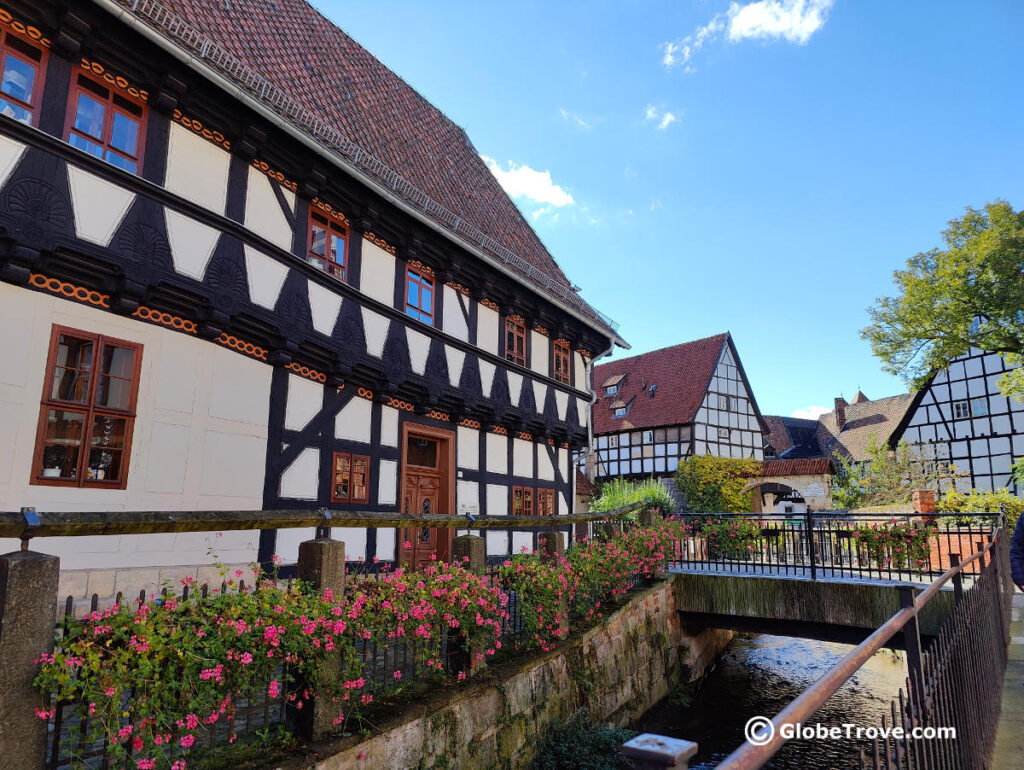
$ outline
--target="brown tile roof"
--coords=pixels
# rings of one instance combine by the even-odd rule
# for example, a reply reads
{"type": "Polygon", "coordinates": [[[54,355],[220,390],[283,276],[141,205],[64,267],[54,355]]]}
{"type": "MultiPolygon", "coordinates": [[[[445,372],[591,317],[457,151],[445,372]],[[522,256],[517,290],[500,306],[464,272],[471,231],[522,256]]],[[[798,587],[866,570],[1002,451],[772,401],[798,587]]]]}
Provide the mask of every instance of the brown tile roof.
{"type": "Polygon", "coordinates": [[[764,419],[768,426],[770,431],[766,438],[781,459],[795,459],[819,457],[823,454],[815,439],[818,424],[816,420],[778,416],[765,416],[764,419]]]}
{"type": "Polygon", "coordinates": [[[571,285],[559,266],[477,153],[465,132],[386,66],[304,0],[163,0],[146,4],[147,22],[167,25],[167,14],[161,16],[160,5],[199,30],[241,63],[282,90],[300,109],[308,111],[374,156],[436,202],[527,262],[517,272],[544,284],[538,273],[557,286],[556,296],[572,305],[581,302],[569,289],[571,285]]]}
{"type": "Polygon", "coordinates": [[[593,382],[603,383],[616,375],[626,375],[626,379],[615,398],[627,403],[634,398],[632,405],[624,418],[614,418],[609,399],[600,391],[594,409],[594,433],[599,434],[631,429],[691,423],[703,400],[723,347],[730,336],[726,333],[602,364],[595,367],[593,382]],[[654,399],[649,397],[649,387],[657,385],[654,399]]]}
{"type": "Polygon", "coordinates": [[[848,404],[845,408],[846,422],[841,431],[837,429],[835,410],[819,416],[816,438],[824,456],[830,458],[835,451],[855,462],[868,459],[867,450],[873,437],[877,445],[887,445],[891,436],[899,425],[914,399],[914,394],[902,394],[885,398],[848,404]]]}
{"type": "Polygon", "coordinates": [[[595,486],[587,478],[582,472],[577,469],[576,472],[576,496],[592,496],[596,494],[597,490],[595,486]]]}
{"type": "Polygon", "coordinates": [[[762,466],[761,477],[775,477],[820,474],[833,474],[834,470],[831,459],[825,457],[811,458],[789,460],[785,459],[779,460],[765,461],[762,466]]]}

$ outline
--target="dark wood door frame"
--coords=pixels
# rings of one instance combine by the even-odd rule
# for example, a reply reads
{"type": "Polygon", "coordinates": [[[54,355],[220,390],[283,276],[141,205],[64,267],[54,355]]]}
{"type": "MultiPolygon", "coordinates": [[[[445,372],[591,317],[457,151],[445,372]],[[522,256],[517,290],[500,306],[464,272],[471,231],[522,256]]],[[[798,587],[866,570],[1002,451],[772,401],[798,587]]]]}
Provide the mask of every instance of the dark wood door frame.
{"type": "MultiPolygon", "coordinates": [[[[441,481],[437,514],[455,515],[455,445],[456,435],[455,431],[405,421],[402,425],[400,450],[399,509],[403,509],[407,473],[410,468],[407,461],[409,438],[426,438],[438,441],[438,452],[437,467],[441,481]]],[[[450,558],[454,530],[450,528],[433,528],[432,536],[435,546],[438,560],[446,560],[450,558]]],[[[403,545],[405,532],[400,530],[398,548],[400,552],[399,561],[404,564],[408,561],[403,545]]]]}

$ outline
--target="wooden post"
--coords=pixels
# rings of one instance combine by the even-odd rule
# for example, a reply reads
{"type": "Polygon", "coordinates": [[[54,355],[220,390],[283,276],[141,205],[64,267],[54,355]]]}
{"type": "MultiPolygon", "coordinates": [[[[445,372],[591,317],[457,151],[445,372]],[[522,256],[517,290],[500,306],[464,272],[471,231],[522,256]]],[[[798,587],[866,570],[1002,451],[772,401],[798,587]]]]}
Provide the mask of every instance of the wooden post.
{"type": "Polygon", "coordinates": [[[2,750],[0,765],[5,768],[41,768],[46,757],[47,722],[36,715],[35,708],[49,708],[48,699],[37,691],[32,684],[38,670],[37,659],[44,653],[52,653],[54,648],[54,629],[60,562],[57,557],[25,550],[0,556],[0,746],[2,750]]]}
{"type": "Polygon", "coordinates": [[[632,760],[633,766],[639,770],[663,770],[670,767],[676,770],[687,770],[689,761],[698,751],[698,743],[649,733],[644,733],[623,744],[619,751],[623,756],[632,760]]]}
{"type": "Polygon", "coordinates": [[[452,552],[453,562],[477,574],[482,574],[485,568],[486,561],[485,554],[485,542],[484,538],[476,535],[466,534],[454,538],[452,542],[452,552]],[[464,560],[468,556],[468,561],[464,560]]]}
{"type": "MultiPolygon", "coordinates": [[[[318,538],[300,543],[297,566],[297,578],[309,584],[312,590],[320,594],[330,590],[338,600],[343,595],[345,584],[345,543],[328,538],[318,538]]],[[[342,704],[320,699],[315,696],[303,705],[302,710],[295,712],[297,725],[303,734],[312,739],[317,740],[327,737],[335,730],[334,720],[342,711],[342,704]]],[[[321,674],[327,679],[339,674],[341,661],[338,654],[324,657],[321,674]]]]}

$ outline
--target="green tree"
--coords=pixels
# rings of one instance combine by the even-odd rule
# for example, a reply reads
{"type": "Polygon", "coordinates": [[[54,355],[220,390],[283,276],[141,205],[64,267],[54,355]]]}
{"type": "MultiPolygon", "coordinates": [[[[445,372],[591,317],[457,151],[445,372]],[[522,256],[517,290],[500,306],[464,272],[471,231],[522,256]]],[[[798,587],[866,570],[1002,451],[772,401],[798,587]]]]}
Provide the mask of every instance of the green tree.
{"type": "Polygon", "coordinates": [[[751,477],[757,477],[761,468],[760,461],[753,459],[739,459],[703,455],[688,457],[681,461],[675,475],[676,488],[685,496],[687,508],[690,512],[711,513],[741,513],[750,511],[751,493],[744,490],[751,477]]]}
{"type": "Polygon", "coordinates": [[[939,483],[939,471],[933,458],[923,456],[902,440],[895,450],[889,450],[886,446],[878,444],[873,435],[867,449],[868,459],[862,463],[855,463],[836,453],[835,458],[836,470],[832,483],[833,504],[841,509],[909,503],[914,489],[936,488],[939,483]]]}
{"type": "MultiPolygon", "coordinates": [[[[950,221],[942,236],[945,246],[915,255],[907,261],[907,269],[894,271],[894,282],[899,292],[897,296],[879,298],[870,310],[871,324],[860,332],[883,363],[883,370],[902,376],[919,388],[932,372],[947,367],[954,358],[967,354],[972,346],[1003,355],[1010,364],[1024,364],[1024,212],[1015,212],[1008,202],[998,200],[979,210],[968,207],[964,216],[950,221]]],[[[1024,368],[1016,368],[1001,377],[1000,386],[1004,394],[1024,401],[1024,368]]]]}

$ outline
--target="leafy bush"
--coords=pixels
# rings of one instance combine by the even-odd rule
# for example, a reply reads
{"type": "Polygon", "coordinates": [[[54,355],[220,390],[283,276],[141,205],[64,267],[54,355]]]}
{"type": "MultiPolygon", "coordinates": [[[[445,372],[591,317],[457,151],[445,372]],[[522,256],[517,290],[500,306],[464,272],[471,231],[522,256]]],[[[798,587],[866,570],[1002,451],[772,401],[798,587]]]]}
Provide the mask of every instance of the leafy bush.
{"type": "Polygon", "coordinates": [[[551,730],[541,745],[533,765],[534,770],[576,770],[583,767],[592,770],[627,770],[633,767],[632,762],[621,756],[619,750],[622,744],[634,737],[637,733],[627,729],[587,724],[580,716],[565,725],[551,730]]]}
{"type": "Polygon", "coordinates": [[[685,496],[687,510],[699,513],[742,513],[751,511],[751,493],[744,490],[751,478],[757,476],[761,468],[761,462],[754,459],[725,458],[709,455],[690,456],[681,461],[675,475],[676,488],[685,496]]]}
{"type": "Polygon", "coordinates": [[[711,559],[751,559],[759,552],[762,529],[760,524],[750,519],[741,517],[709,517],[695,521],[701,534],[707,537],[711,559]]]}
{"type": "MultiPolygon", "coordinates": [[[[674,511],[675,501],[669,491],[659,480],[652,478],[639,482],[628,481],[620,477],[603,484],[600,489],[600,495],[591,502],[590,510],[596,512],[611,511],[646,499],[651,501],[651,507],[667,517],[674,511]]],[[[631,514],[629,518],[636,518],[635,514],[631,514]]]]}
{"type": "Polygon", "coordinates": [[[871,564],[879,569],[914,569],[920,572],[928,565],[932,537],[937,533],[936,527],[913,522],[899,522],[894,518],[889,524],[865,524],[856,528],[851,534],[856,539],[858,550],[868,557],[871,564]]]}
{"type": "MultiPolygon", "coordinates": [[[[1024,510],[1024,499],[1011,494],[1007,489],[1003,488],[993,492],[977,489],[971,489],[966,492],[961,492],[951,488],[941,497],[936,506],[938,511],[946,513],[999,513],[1001,505],[1005,505],[1007,513],[1007,522],[1011,530],[1024,510]]],[[[965,516],[962,523],[973,521],[976,517],[965,516]]]]}
{"type": "MultiPolygon", "coordinates": [[[[375,698],[398,695],[424,682],[466,678],[468,671],[444,671],[442,661],[442,638],[459,639],[473,652],[473,663],[497,652],[509,597],[499,584],[455,564],[437,563],[413,574],[398,570],[377,580],[355,583],[343,597],[314,593],[300,585],[287,587],[255,572],[256,585],[240,591],[240,571],[227,581],[228,591],[215,590],[209,598],[168,596],[99,610],[80,620],[66,619],[53,654],[43,656],[35,683],[40,691],[77,706],[89,724],[81,747],[98,740],[110,746],[112,767],[185,769],[182,754],[204,743],[207,731],[230,722],[241,700],[283,699],[299,710],[314,697],[337,711],[336,726],[360,715],[375,698]],[[417,645],[413,670],[395,670],[384,685],[365,680],[363,646],[371,641],[384,646],[394,639],[417,645]]],[[[523,622],[531,633],[524,646],[549,649],[568,633],[570,616],[589,620],[602,615],[602,602],[629,589],[634,575],[655,576],[684,529],[674,522],[658,522],[653,528],[635,528],[606,541],[581,543],[557,563],[544,562],[534,555],[520,555],[506,562],[499,571],[507,587],[519,594],[523,622]]],[[[36,709],[38,717],[50,719],[48,709],[36,709]]]]}
{"type": "Polygon", "coordinates": [[[834,455],[836,471],[832,481],[833,504],[840,509],[848,509],[909,503],[914,489],[936,488],[944,478],[949,478],[943,473],[953,471],[952,466],[941,468],[927,448],[913,447],[901,440],[895,450],[891,450],[885,445],[880,445],[872,434],[867,450],[868,458],[865,462],[854,464],[838,453],[834,455]]]}

